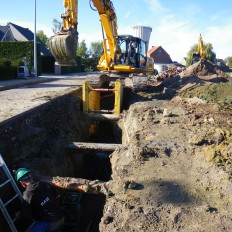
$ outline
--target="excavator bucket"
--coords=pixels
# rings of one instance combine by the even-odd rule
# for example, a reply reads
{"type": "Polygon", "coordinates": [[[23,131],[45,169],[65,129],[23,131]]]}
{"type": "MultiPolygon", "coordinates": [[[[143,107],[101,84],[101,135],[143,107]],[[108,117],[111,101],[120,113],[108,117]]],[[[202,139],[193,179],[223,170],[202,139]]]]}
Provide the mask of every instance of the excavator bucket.
{"type": "Polygon", "coordinates": [[[78,38],[77,34],[74,34],[70,33],[68,34],[57,34],[51,37],[49,41],[49,45],[51,52],[55,59],[58,64],[62,66],[75,66],[76,64],[76,53],[78,38]]]}

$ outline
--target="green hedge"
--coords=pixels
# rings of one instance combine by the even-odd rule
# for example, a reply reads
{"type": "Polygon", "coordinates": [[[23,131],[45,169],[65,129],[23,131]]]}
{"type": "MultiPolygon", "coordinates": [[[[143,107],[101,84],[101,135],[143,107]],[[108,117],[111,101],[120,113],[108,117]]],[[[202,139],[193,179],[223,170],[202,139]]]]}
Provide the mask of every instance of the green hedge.
{"type": "Polygon", "coordinates": [[[15,78],[17,75],[17,70],[18,66],[22,66],[23,65],[23,61],[21,60],[14,60],[12,63],[9,59],[1,58],[0,59],[0,80],[4,80],[15,79],[15,78]]]}
{"type": "MultiPolygon", "coordinates": [[[[34,41],[26,41],[24,42],[1,42],[0,45],[0,79],[9,79],[17,77],[17,67],[21,65],[23,65],[24,59],[24,57],[26,57],[28,67],[30,72],[33,72],[34,62],[34,41]]],[[[40,47],[40,43],[37,43],[37,71],[38,75],[41,75],[41,62],[40,47]]]]}
{"type": "MultiPolygon", "coordinates": [[[[55,71],[55,62],[56,62],[54,57],[52,56],[41,56],[42,66],[42,73],[54,73],[55,71]]],[[[78,55],[78,57],[76,57],[76,61],[77,65],[75,66],[61,66],[61,74],[74,73],[79,72],[83,72],[85,71],[85,67],[81,64],[81,59],[78,55]]]]}

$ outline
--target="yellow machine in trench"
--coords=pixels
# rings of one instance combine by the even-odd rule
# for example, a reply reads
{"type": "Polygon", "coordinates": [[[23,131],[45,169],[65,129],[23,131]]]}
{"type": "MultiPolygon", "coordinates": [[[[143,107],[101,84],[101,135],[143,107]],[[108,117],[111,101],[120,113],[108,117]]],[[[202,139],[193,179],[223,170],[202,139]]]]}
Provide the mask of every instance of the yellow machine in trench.
{"type": "MultiPolygon", "coordinates": [[[[117,16],[112,1],[108,0],[90,0],[98,12],[102,26],[103,41],[103,47],[104,51],[102,56],[99,61],[97,68],[102,71],[108,74],[113,73],[119,74],[119,77],[127,77],[138,73],[147,74],[154,72],[154,63],[153,58],[147,56],[148,44],[140,38],[129,35],[118,35],[117,16]]],[[[56,35],[52,36],[49,42],[49,46],[52,53],[59,65],[64,66],[71,66],[76,65],[76,50],[78,42],[77,22],[78,10],[78,0],[64,0],[65,13],[61,15],[63,21],[63,25],[60,31],[56,35]]]]}

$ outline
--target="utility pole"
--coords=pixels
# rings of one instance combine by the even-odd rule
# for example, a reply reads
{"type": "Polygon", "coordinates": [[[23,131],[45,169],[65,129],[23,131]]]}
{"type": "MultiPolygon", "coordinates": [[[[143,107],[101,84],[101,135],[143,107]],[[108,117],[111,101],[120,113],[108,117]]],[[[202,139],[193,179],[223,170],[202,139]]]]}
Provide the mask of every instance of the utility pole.
{"type": "Polygon", "coordinates": [[[34,17],[35,15],[34,22],[34,75],[36,76],[34,76],[36,79],[37,75],[37,45],[36,30],[36,0],[34,0],[34,17]]]}

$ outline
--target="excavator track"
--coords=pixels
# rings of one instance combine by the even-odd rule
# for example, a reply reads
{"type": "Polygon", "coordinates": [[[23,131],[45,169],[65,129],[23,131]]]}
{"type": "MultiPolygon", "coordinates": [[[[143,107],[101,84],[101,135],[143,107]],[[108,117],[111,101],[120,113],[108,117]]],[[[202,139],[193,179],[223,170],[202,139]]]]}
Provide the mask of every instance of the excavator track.
{"type": "Polygon", "coordinates": [[[138,75],[130,77],[123,76],[117,75],[106,74],[100,73],[91,73],[86,76],[86,80],[91,86],[96,87],[102,88],[106,88],[113,85],[114,82],[120,80],[122,83],[124,87],[132,89],[134,91],[141,91],[146,89],[148,84],[148,76],[146,75],[138,75]]]}
{"type": "Polygon", "coordinates": [[[136,92],[139,91],[146,90],[148,85],[148,76],[142,75],[138,75],[128,78],[127,77],[124,81],[124,86],[128,88],[130,88],[134,91],[136,92]]]}

